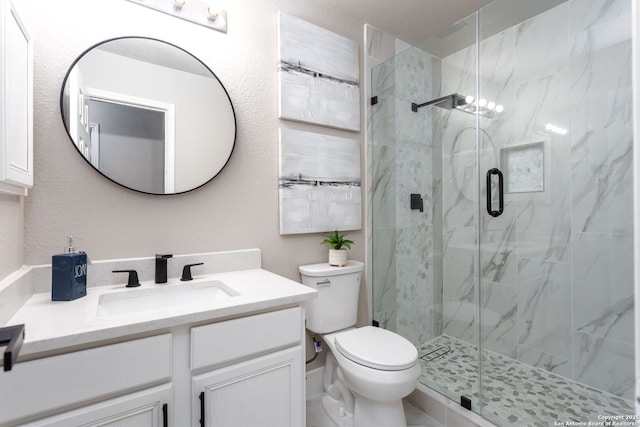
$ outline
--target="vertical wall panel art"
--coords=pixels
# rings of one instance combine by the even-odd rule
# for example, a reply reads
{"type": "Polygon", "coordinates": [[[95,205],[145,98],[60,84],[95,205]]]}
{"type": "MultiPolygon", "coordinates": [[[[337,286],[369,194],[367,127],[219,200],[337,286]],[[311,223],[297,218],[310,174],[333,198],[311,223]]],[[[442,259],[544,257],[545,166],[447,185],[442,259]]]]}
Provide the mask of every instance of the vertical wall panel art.
{"type": "Polygon", "coordinates": [[[357,42],[292,16],[279,13],[278,35],[279,39],[279,118],[310,123],[353,131],[360,131],[359,63],[357,42]]]}
{"type": "Polygon", "coordinates": [[[280,207],[280,234],[294,234],[361,229],[360,149],[358,140],[337,137],[288,129],[280,129],[280,172],[279,185],[280,207]]]}

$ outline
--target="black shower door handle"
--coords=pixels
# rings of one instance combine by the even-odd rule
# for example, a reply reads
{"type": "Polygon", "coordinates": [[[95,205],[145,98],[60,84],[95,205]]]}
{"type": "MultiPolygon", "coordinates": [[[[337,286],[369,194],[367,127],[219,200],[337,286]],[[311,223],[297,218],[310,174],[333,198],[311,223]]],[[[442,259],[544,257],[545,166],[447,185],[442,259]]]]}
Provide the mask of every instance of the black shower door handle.
{"type": "Polygon", "coordinates": [[[488,214],[494,217],[498,217],[503,213],[504,205],[503,177],[502,171],[496,168],[492,168],[487,171],[486,180],[486,184],[487,210],[488,214]],[[491,179],[492,175],[498,175],[499,199],[499,210],[497,211],[492,210],[492,200],[491,183],[491,179]]]}

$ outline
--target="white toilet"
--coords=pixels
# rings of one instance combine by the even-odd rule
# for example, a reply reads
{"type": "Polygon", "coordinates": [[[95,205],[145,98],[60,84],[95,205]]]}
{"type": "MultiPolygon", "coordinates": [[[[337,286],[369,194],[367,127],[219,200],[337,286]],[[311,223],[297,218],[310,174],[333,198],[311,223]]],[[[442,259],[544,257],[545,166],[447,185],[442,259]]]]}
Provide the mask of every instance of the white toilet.
{"type": "Polygon", "coordinates": [[[417,349],[408,340],[388,330],[371,326],[356,328],[360,282],[364,264],[358,261],[349,261],[345,267],[332,267],[327,263],[299,266],[302,283],[318,291],[318,298],[308,301],[305,306],[306,314],[306,328],[320,336],[330,350],[325,363],[323,407],[333,422],[342,427],[396,427],[407,426],[401,399],[411,393],[416,387],[420,373],[417,349]]]}

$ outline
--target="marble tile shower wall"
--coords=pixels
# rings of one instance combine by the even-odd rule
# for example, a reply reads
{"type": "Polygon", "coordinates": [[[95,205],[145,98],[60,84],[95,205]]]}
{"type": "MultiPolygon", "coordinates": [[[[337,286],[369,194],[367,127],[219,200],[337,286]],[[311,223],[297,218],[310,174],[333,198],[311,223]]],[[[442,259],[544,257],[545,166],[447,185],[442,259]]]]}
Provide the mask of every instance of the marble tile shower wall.
{"type": "Polygon", "coordinates": [[[441,333],[441,280],[434,281],[441,273],[441,262],[434,262],[434,249],[438,250],[438,240],[433,234],[441,235],[441,231],[433,228],[439,224],[433,213],[441,211],[441,203],[438,198],[439,180],[434,180],[434,176],[440,176],[441,160],[440,150],[432,150],[433,118],[426,108],[416,113],[411,111],[411,102],[423,102],[434,97],[432,79],[438,72],[431,69],[440,67],[439,61],[421,50],[396,40],[395,50],[399,54],[372,69],[372,84],[379,103],[372,109],[373,190],[373,236],[375,248],[374,259],[374,318],[387,328],[396,331],[418,345],[441,333]],[[422,195],[425,210],[421,212],[410,209],[409,196],[412,192],[422,195]]]}
{"type": "MultiPolygon", "coordinates": [[[[631,70],[631,2],[627,0],[572,0],[481,42],[480,49],[480,94],[505,106],[505,112],[491,119],[482,119],[482,171],[499,165],[501,148],[543,141],[545,160],[544,192],[506,194],[504,215],[496,219],[481,214],[482,336],[485,348],[631,400],[633,395],[633,272],[631,70]],[[546,123],[568,129],[564,135],[545,130],[546,123]]],[[[443,229],[444,333],[476,344],[478,340],[474,308],[475,222],[472,116],[453,111],[442,115],[443,177],[443,229]]],[[[469,48],[442,59],[443,93],[475,93],[475,48],[469,48]]]]}
{"type": "Polygon", "coordinates": [[[422,343],[436,336],[434,329],[434,288],[433,250],[434,236],[433,165],[432,138],[433,128],[432,115],[427,107],[414,113],[411,109],[411,102],[419,103],[433,98],[431,77],[433,76],[431,56],[420,50],[412,47],[395,56],[396,148],[396,275],[397,298],[396,331],[415,343],[422,343]],[[413,193],[420,194],[423,199],[424,211],[410,210],[409,195],[413,193]]]}

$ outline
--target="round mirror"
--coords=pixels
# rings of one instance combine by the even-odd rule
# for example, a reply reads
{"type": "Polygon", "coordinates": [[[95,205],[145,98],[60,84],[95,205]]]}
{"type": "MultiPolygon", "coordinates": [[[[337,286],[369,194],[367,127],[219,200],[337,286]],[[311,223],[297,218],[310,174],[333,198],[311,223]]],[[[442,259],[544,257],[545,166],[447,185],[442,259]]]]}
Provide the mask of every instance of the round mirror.
{"type": "Polygon", "coordinates": [[[86,161],[107,178],[123,186],[139,192],[161,195],[183,193],[202,186],[214,178],[228,162],[235,144],[236,122],[233,106],[226,90],[213,72],[197,58],[177,46],[155,39],[139,37],[124,37],[104,41],[88,49],[77,58],[68,71],[62,86],[60,103],[63,122],[73,144],[86,161]]]}

